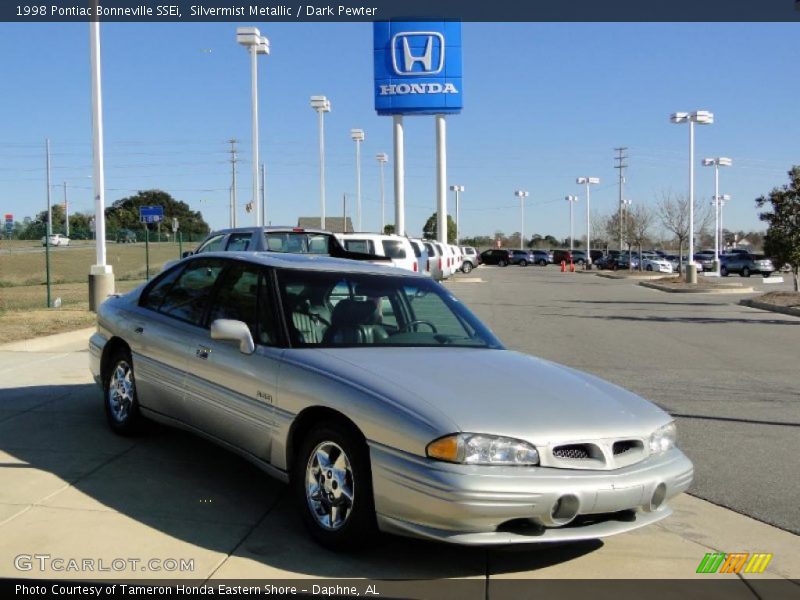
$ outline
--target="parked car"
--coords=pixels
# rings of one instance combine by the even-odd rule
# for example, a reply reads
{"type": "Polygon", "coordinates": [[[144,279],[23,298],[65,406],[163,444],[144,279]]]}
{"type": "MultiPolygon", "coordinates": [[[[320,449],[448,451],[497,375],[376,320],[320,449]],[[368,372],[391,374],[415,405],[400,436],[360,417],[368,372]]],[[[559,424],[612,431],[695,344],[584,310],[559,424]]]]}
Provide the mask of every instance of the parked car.
{"type": "Polygon", "coordinates": [[[481,264],[481,259],[480,255],[474,247],[466,246],[462,246],[461,248],[463,255],[463,260],[461,269],[464,274],[469,273],[481,264]]]}
{"type": "Polygon", "coordinates": [[[490,249],[481,253],[481,259],[484,264],[489,265],[496,265],[502,267],[508,266],[512,261],[512,251],[508,249],[490,249]]]}
{"type": "Polygon", "coordinates": [[[641,263],[642,269],[646,271],[666,273],[673,273],[674,269],[672,263],[664,257],[656,254],[650,254],[648,255],[643,255],[641,263]]]}
{"type": "Polygon", "coordinates": [[[586,252],[582,250],[571,250],[572,257],[572,261],[575,265],[584,266],[586,262],[586,252]]]}
{"type": "Polygon", "coordinates": [[[438,242],[436,242],[442,251],[444,267],[445,278],[449,278],[456,272],[455,265],[455,256],[452,248],[449,244],[445,244],[438,242]]]}
{"type": "Polygon", "coordinates": [[[456,272],[460,270],[463,263],[463,256],[460,247],[453,244],[449,244],[449,246],[453,255],[453,271],[456,272]]]}
{"type": "MultiPolygon", "coordinates": [[[[49,237],[49,246],[68,246],[71,239],[61,234],[51,234],[49,237]]],[[[48,241],[46,236],[43,236],[41,239],[42,246],[48,246],[48,241]]]]}
{"type": "Polygon", "coordinates": [[[696,262],[701,266],[697,270],[708,271],[714,271],[714,251],[702,251],[704,252],[695,253],[694,257],[696,262]]]}
{"type": "Polygon", "coordinates": [[[533,262],[536,264],[542,266],[546,266],[549,264],[553,263],[553,254],[551,251],[543,250],[533,250],[531,251],[533,262]]]}
{"type": "Polygon", "coordinates": [[[346,250],[353,252],[368,253],[389,258],[394,266],[414,272],[420,271],[419,260],[409,239],[403,236],[371,233],[346,233],[337,235],[346,250]]]}
{"type": "Polygon", "coordinates": [[[553,251],[553,262],[556,264],[560,264],[562,261],[568,264],[573,261],[573,257],[572,253],[568,250],[562,250],[558,249],[553,251]]]}
{"type": "Polygon", "coordinates": [[[431,276],[437,281],[445,280],[443,262],[443,257],[441,253],[441,246],[433,241],[425,240],[424,243],[428,256],[431,276]]]}
{"type": "Polygon", "coordinates": [[[763,255],[736,253],[721,256],[720,275],[726,278],[729,274],[736,273],[743,277],[749,277],[753,274],[759,274],[766,278],[768,277],[776,270],[771,260],[763,255]]]}
{"type": "Polygon", "coordinates": [[[525,267],[536,262],[533,256],[532,251],[528,250],[520,250],[516,249],[511,251],[511,264],[525,267]]]}
{"type": "Polygon", "coordinates": [[[130,229],[119,229],[116,233],[116,243],[137,243],[137,236],[136,232],[130,229]]]}
{"type": "Polygon", "coordinates": [[[462,544],[508,544],[593,539],[648,526],[672,514],[666,502],[691,486],[694,465],[676,446],[676,425],[671,415],[637,395],[580,371],[506,349],[487,327],[443,286],[412,271],[326,257],[259,252],[219,252],[188,257],[134,291],[108,299],[97,309],[98,328],[89,341],[90,372],[100,386],[108,426],[118,434],[135,435],[146,418],[194,432],[238,454],[289,485],[290,497],[313,538],[328,547],[344,550],[369,543],[377,530],[462,544]],[[482,368],[452,369],[466,360],[482,368]]]}
{"type": "Polygon", "coordinates": [[[419,239],[410,239],[411,244],[419,266],[419,271],[430,276],[430,262],[428,252],[424,244],[424,241],[419,239]]]}
{"type": "Polygon", "coordinates": [[[619,254],[613,259],[613,263],[611,267],[614,270],[637,270],[639,267],[639,261],[638,256],[624,252],[619,254]]]}

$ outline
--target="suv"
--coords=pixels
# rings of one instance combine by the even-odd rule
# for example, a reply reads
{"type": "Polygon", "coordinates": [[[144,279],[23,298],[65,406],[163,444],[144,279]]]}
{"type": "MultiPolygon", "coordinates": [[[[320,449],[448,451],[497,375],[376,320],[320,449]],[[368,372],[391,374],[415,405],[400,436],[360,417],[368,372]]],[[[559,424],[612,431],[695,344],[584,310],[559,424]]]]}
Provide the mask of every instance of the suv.
{"type": "Polygon", "coordinates": [[[720,276],[726,277],[732,273],[737,273],[744,277],[750,277],[751,274],[760,274],[766,279],[776,270],[771,260],[762,255],[736,253],[721,256],[720,276]]]}
{"type": "Polygon", "coordinates": [[[478,253],[475,248],[467,246],[461,247],[463,256],[463,260],[461,268],[462,272],[466,274],[481,264],[481,257],[478,253]]]}
{"type": "Polygon", "coordinates": [[[569,263],[573,261],[573,257],[572,253],[568,250],[553,250],[553,262],[557,264],[562,262],[569,263]]]}
{"type": "Polygon", "coordinates": [[[481,259],[484,264],[491,265],[496,265],[502,267],[508,266],[512,261],[512,251],[507,249],[490,249],[481,253],[481,259]]]}
{"type": "Polygon", "coordinates": [[[512,264],[518,265],[524,267],[534,263],[535,261],[530,250],[512,250],[512,256],[511,260],[512,264]]]}
{"type": "Polygon", "coordinates": [[[420,267],[414,247],[408,238],[396,235],[369,233],[347,233],[337,235],[347,251],[356,253],[381,256],[390,259],[394,266],[400,268],[415,272],[424,271],[424,266],[420,267]]]}
{"type": "Polygon", "coordinates": [[[137,243],[137,236],[135,231],[128,229],[121,229],[117,231],[116,238],[116,243],[137,243]]]}
{"type": "Polygon", "coordinates": [[[546,250],[532,250],[531,252],[532,258],[534,263],[542,266],[546,266],[553,262],[553,252],[546,250]]]}

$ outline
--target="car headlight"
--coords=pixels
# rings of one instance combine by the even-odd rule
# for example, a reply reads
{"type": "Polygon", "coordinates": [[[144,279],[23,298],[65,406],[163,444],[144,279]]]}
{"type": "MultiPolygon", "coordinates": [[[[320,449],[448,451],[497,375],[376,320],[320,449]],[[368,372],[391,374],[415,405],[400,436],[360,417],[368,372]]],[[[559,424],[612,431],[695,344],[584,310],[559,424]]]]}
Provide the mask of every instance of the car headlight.
{"type": "Polygon", "coordinates": [[[650,454],[659,454],[667,451],[675,447],[676,441],[676,426],[674,421],[657,429],[649,438],[649,448],[650,454]]]}
{"type": "Polygon", "coordinates": [[[429,458],[456,463],[478,465],[539,465],[539,454],[535,447],[523,441],[511,438],[482,434],[460,433],[446,436],[433,441],[426,448],[426,453],[429,458]]]}

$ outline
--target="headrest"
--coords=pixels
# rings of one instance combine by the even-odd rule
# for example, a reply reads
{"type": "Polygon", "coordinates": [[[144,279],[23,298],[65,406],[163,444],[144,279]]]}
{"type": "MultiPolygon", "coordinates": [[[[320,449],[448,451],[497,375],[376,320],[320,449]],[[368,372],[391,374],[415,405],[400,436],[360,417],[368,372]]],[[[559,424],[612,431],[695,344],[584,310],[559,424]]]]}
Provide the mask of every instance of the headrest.
{"type": "Polygon", "coordinates": [[[363,301],[358,300],[344,299],[339,302],[335,307],[332,314],[332,324],[336,326],[354,326],[375,324],[379,321],[380,315],[380,304],[374,301],[369,300],[363,301]]]}

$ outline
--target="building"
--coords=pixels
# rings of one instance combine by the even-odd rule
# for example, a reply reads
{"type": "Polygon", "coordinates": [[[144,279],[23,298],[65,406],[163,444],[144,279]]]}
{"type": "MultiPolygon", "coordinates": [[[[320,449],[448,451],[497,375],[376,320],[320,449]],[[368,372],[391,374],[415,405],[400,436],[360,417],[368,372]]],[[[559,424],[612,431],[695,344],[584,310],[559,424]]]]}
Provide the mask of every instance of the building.
{"type": "MultiPolygon", "coordinates": [[[[343,217],[326,217],[325,222],[325,229],[333,233],[345,233],[354,231],[350,216],[346,218],[346,231],[344,228],[345,221],[343,217]]],[[[296,226],[307,229],[320,229],[321,221],[320,217],[300,217],[296,226]]]]}

